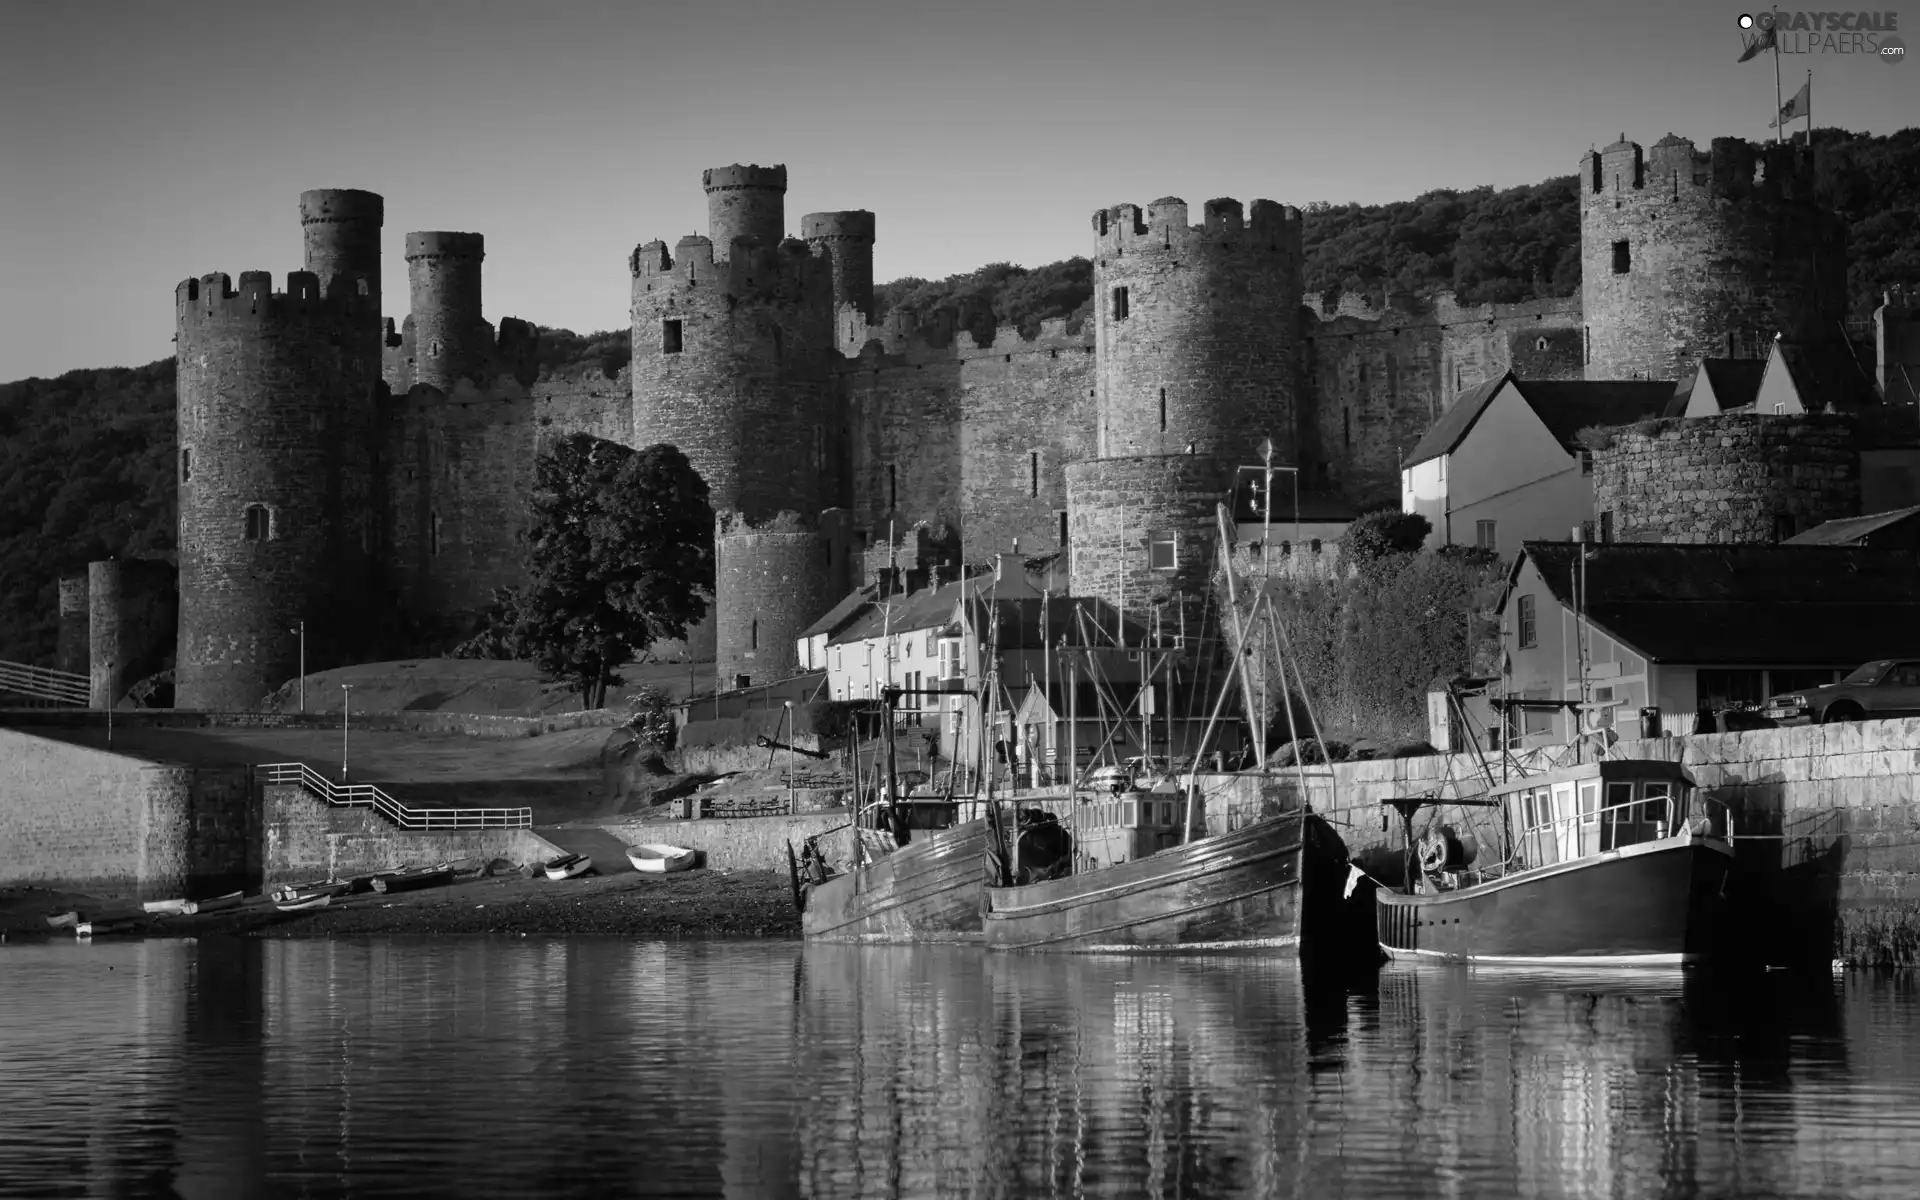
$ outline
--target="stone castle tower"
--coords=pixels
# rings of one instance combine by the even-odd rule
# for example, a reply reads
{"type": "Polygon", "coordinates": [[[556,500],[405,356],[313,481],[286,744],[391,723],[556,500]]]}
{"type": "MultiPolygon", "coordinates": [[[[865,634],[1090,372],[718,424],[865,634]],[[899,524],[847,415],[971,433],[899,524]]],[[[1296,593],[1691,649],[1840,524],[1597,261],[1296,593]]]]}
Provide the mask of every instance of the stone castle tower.
{"type": "Polygon", "coordinates": [[[306,621],[310,651],[322,659],[345,652],[366,605],[374,547],[372,496],[373,429],[381,372],[380,240],[383,198],[360,190],[303,192],[300,202],[306,269],[288,274],[285,291],[275,292],[269,272],[242,271],[237,288],[224,273],[184,281],[176,288],[180,571],[175,703],[182,708],[248,709],[298,670],[297,622],[306,621]]]}
{"type": "Polygon", "coordinates": [[[1095,454],[1065,467],[1072,594],[1108,601],[1137,616],[1159,607],[1166,627],[1199,631],[1217,544],[1216,507],[1232,486],[1236,467],[1258,461],[1257,445],[1271,437],[1278,462],[1293,463],[1302,440],[1298,401],[1302,249],[1299,211],[1260,199],[1246,213],[1235,199],[1208,201],[1203,224],[1189,226],[1186,202],[1168,197],[1148,207],[1121,205],[1094,214],[1095,454]]]}
{"type": "Polygon", "coordinates": [[[1710,151],[1697,153],[1692,142],[1669,134],[1648,151],[1624,138],[1582,159],[1578,181],[1582,208],[1582,308],[1588,339],[1586,379],[1680,379],[1703,358],[1765,358],[1776,332],[1789,342],[1830,341],[1839,336],[1846,313],[1845,221],[1815,202],[1813,165],[1802,148],[1715,138],[1710,151]]]}

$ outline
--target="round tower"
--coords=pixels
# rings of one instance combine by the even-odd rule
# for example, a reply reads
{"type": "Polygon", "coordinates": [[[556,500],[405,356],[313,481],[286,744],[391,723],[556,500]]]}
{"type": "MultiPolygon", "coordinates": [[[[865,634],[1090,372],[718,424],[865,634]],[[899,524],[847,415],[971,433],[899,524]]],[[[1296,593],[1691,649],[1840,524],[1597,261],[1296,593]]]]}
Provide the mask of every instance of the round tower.
{"type": "Polygon", "coordinates": [[[834,604],[831,539],[818,522],[789,512],[757,525],[734,513],[719,518],[716,531],[716,669],[723,688],[737,685],[743,675],[751,685],[788,677],[798,670],[798,639],[802,631],[834,604]]]}
{"type": "Polygon", "coordinates": [[[871,322],[873,310],[873,249],[875,241],[875,216],[867,210],[808,214],[802,218],[802,237],[815,251],[829,256],[833,267],[833,303],[836,314],[844,305],[853,305],[871,322]]]}
{"type": "Polygon", "coordinates": [[[298,669],[297,621],[306,620],[309,667],[340,662],[355,644],[364,617],[371,523],[367,506],[371,399],[355,340],[378,316],[356,289],[326,296],[314,271],[291,272],[284,292],[275,292],[268,272],[248,271],[235,287],[224,273],[185,281],[176,287],[180,610],[176,676],[177,707],[248,710],[298,669]]]}
{"type": "Polygon", "coordinates": [[[493,352],[493,331],[482,315],[482,268],[485,238],[478,233],[416,232],[405,235],[405,252],[410,282],[410,313],[408,321],[412,338],[412,381],[449,392],[460,378],[479,380],[485,375],[493,352]]]}
{"type": "Polygon", "coordinates": [[[1610,445],[1596,453],[1593,472],[1594,506],[1604,537],[1623,542],[1708,543],[1772,543],[1830,521],[1859,515],[1861,504],[1859,455],[1852,418],[1822,414],[1767,414],[1735,412],[1712,417],[1670,420],[1613,430],[1610,445]]]}
{"type": "Polygon", "coordinates": [[[119,560],[89,562],[86,584],[88,639],[88,671],[90,682],[90,708],[105,709],[115,706],[125,691],[128,664],[121,652],[122,581],[119,560]]]}
{"type": "Polygon", "coordinates": [[[1582,306],[1587,328],[1586,379],[1681,379],[1702,358],[1765,358],[1776,333],[1793,342],[1834,340],[1846,315],[1846,227],[1839,215],[1823,208],[1815,197],[1813,161],[1802,148],[1715,138],[1710,151],[1696,152],[1693,142],[1670,134],[1644,154],[1640,145],[1622,139],[1583,158],[1578,179],[1582,218],[1582,306]]]}
{"type": "MultiPolygon", "coordinates": [[[[718,170],[707,176],[717,238],[684,237],[671,249],[656,240],[632,254],[633,445],[643,447],[666,442],[679,448],[707,483],[714,512],[757,528],[789,513],[813,536],[819,536],[818,514],[837,503],[836,411],[831,399],[834,270],[831,256],[816,256],[803,241],[760,242],[736,220],[767,187],[752,187],[718,170]],[[718,235],[731,228],[740,234],[725,251],[717,248],[718,235]],[[737,203],[723,214],[719,186],[737,203]]],[[[689,635],[693,648],[712,643],[723,686],[740,672],[766,679],[766,670],[740,671],[737,666],[754,647],[752,616],[736,621],[726,615],[738,611],[720,582],[715,607],[716,632],[706,624],[689,635]]],[[[815,582],[787,588],[784,616],[764,610],[764,627],[802,629],[830,606],[817,600],[831,585],[815,582]]],[[[730,552],[735,580],[751,576],[744,544],[730,552]]],[[[828,580],[833,569],[824,551],[816,567],[807,554],[795,561],[828,580]]],[[[785,168],[773,168],[773,225],[776,229],[785,168]]],[[[792,573],[776,563],[766,569],[777,575],[792,573]]],[[[733,171],[766,174],[761,168],[729,168],[733,171]]]]}
{"type": "Polygon", "coordinates": [[[1164,622],[1196,630],[1206,603],[1217,543],[1216,506],[1227,498],[1237,467],[1258,462],[1258,442],[1270,436],[1277,463],[1297,466],[1301,414],[1297,411],[1302,257],[1299,211],[1260,199],[1246,212],[1235,199],[1209,201],[1202,225],[1189,226],[1186,203],[1167,197],[1143,210],[1127,204],[1095,213],[1095,458],[1066,467],[1071,591],[1105,600],[1144,624],[1159,610],[1164,622]]]}
{"type": "Polygon", "coordinates": [[[787,179],[785,166],[736,165],[705,170],[702,183],[708,198],[709,232],[718,260],[726,261],[736,238],[754,238],[766,247],[773,247],[785,239],[784,204],[787,179]]]}
{"type": "Polygon", "coordinates": [[[88,575],[80,574],[60,578],[58,582],[58,631],[56,666],[58,670],[77,675],[90,673],[88,575]]]}
{"type": "Polygon", "coordinates": [[[353,294],[370,299],[374,314],[381,312],[380,241],[384,218],[384,198],[374,193],[352,189],[320,189],[301,192],[300,203],[306,270],[318,277],[323,296],[353,294]]]}

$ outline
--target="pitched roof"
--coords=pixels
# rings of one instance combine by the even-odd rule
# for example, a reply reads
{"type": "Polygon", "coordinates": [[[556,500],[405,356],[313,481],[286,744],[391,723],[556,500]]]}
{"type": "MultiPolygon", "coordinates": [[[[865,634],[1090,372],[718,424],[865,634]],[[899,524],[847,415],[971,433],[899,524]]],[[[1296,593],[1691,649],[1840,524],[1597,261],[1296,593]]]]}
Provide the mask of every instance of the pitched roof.
{"type": "Polygon", "coordinates": [[[1766,359],[1738,359],[1704,358],[1695,369],[1675,387],[1672,399],[1662,415],[1669,417],[1683,417],[1703,375],[1718,407],[1722,412],[1751,405],[1754,401],[1766,368],[1766,359]]]}
{"type": "MultiPolygon", "coordinates": [[[[989,635],[1002,650],[1039,649],[1066,641],[1068,645],[1112,644],[1121,618],[1115,606],[1096,598],[1053,597],[1001,599],[992,600],[993,624],[989,635]],[[1041,636],[1043,613],[1047,631],[1044,641],[1041,636]]],[[[974,627],[986,633],[988,598],[977,592],[972,599],[974,627]]],[[[1149,636],[1149,629],[1132,619],[1125,620],[1123,631],[1128,645],[1138,645],[1149,636]]]]}
{"type": "Polygon", "coordinates": [[[1777,346],[1804,407],[1810,411],[1855,412],[1876,406],[1880,403],[1877,390],[1849,349],[1841,344],[1798,344],[1781,341],[1777,346]]]}
{"type": "Polygon", "coordinates": [[[905,634],[947,626],[963,592],[976,592],[993,584],[994,574],[990,571],[965,579],[903,595],[867,598],[854,614],[829,636],[829,645],[843,645],[893,634],[905,634]]]}
{"type": "Polygon", "coordinates": [[[1864,545],[1871,535],[1914,520],[1920,513],[1920,505],[1859,517],[1831,520],[1785,540],[1782,545],[1864,545]]]}
{"type": "Polygon", "coordinates": [[[1510,373],[1487,381],[1460,394],[1419,441],[1403,465],[1406,468],[1450,454],[1464,439],[1480,415],[1510,377],[1510,373]]]}
{"type": "Polygon", "coordinates": [[[1557,441],[1570,450],[1577,449],[1576,434],[1586,427],[1624,425],[1662,414],[1675,388],[1671,382],[1630,380],[1616,381],[1516,381],[1515,388],[1557,441]]]}
{"type": "Polygon", "coordinates": [[[842,627],[859,613],[863,606],[871,602],[878,592],[874,585],[866,585],[846,595],[827,612],[801,632],[800,638],[808,638],[824,634],[831,634],[842,627]]]}
{"type": "MultiPolygon", "coordinates": [[[[1613,544],[1587,547],[1585,613],[1594,624],[1657,663],[1838,665],[1894,656],[1920,655],[1920,551],[1825,545],[1613,544]]],[[[1503,611],[1523,563],[1531,562],[1558,603],[1573,607],[1573,582],[1583,547],[1572,543],[1526,542],[1510,573],[1503,611]]]]}
{"type": "Polygon", "coordinates": [[[1509,373],[1462,393],[1422,438],[1402,467],[1409,467],[1451,453],[1463,442],[1476,422],[1504,385],[1509,382],[1554,438],[1570,451],[1578,450],[1576,433],[1590,426],[1622,425],[1663,414],[1674,395],[1674,384],[1664,381],[1521,381],[1509,373]]]}

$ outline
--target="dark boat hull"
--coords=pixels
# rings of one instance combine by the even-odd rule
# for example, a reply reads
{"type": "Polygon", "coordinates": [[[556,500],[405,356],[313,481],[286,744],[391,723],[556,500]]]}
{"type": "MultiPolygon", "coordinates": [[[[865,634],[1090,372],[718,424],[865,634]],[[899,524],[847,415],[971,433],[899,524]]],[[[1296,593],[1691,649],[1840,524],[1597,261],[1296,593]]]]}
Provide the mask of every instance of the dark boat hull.
{"type": "Polygon", "coordinates": [[[987,889],[986,940],[995,949],[1080,952],[1165,952],[1263,948],[1300,952],[1318,923],[1312,912],[1330,913],[1339,904],[1346,877],[1346,850],[1337,833],[1318,817],[1296,811],[1263,820],[1244,828],[1081,874],[1020,887],[987,889]]]}
{"type": "Polygon", "coordinates": [[[1461,961],[1559,966],[1678,965],[1704,960],[1715,952],[1722,895],[1734,859],[1724,841],[1681,835],[1452,892],[1415,895],[1381,892],[1375,896],[1379,941],[1389,953],[1461,961]]]}
{"type": "Polygon", "coordinates": [[[867,865],[809,888],[801,916],[805,938],[822,941],[889,943],[979,940],[987,869],[987,832],[985,820],[975,820],[947,830],[915,831],[909,844],[867,865]]]}

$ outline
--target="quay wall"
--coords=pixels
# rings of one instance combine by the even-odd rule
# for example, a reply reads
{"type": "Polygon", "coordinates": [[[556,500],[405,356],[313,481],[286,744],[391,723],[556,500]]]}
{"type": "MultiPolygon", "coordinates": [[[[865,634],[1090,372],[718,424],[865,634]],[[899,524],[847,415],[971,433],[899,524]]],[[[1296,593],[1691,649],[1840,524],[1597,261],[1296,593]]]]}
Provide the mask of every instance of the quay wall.
{"type": "MultiPolygon", "coordinates": [[[[1685,764],[1707,797],[1727,804],[1735,822],[1736,850],[1742,870],[1742,923],[1774,953],[1812,961],[1835,958],[1854,966],[1920,966],[1920,718],[1793,727],[1619,742],[1615,756],[1663,759],[1685,764]]],[[[1469,755],[1367,761],[1308,769],[1307,793],[1316,810],[1333,822],[1355,854],[1376,846],[1399,848],[1397,821],[1383,822],[1383,800],[1447,789],[1447,794],[1470,794],[1479,767],[1469,755]]],[[[1209,804],[1209,828],[1248,819],[1251,790],[1209,804]]],[[[1291,772],[1275,769],[1267,790],[1292,799],[1301,789],[1291,772]]]]}
{"type": "Polygon", "coordinates": [[[359,876],[409,865],[427,865],[473,858],[505,859],[518,865],[555,857],[565,852],[529,829],[484,829],[424,832],[398,829],[368,809],[333,806],[298,785],[269,785],[262,787],[263,884],[359,876]]]}
{"type": "Polygon", "coordinates": [[[0,885],[27,885],[139,900],[213,895],[247,886],[258,878],[256,813],[249,801],[251,775],[245,767],[199,768],[155,762],[69,744],[10,729],[0,732],[0,885]]]}
{"type": "MultiPolygon", "coordinates": [[[[623,844],[664,843],[702,851],[704,867],[723,870],[776,870],[785,874],[789,868],[787,848],[790,842],[797,851],[803,839],[845,826],[850,818],[846,810],[785,816],[761,816],[600,825],[610,834],[623,840],[623,844]]],[[[822,844],[830,859],[837,862],[844,858],[845,832],[822,844]]]]}

